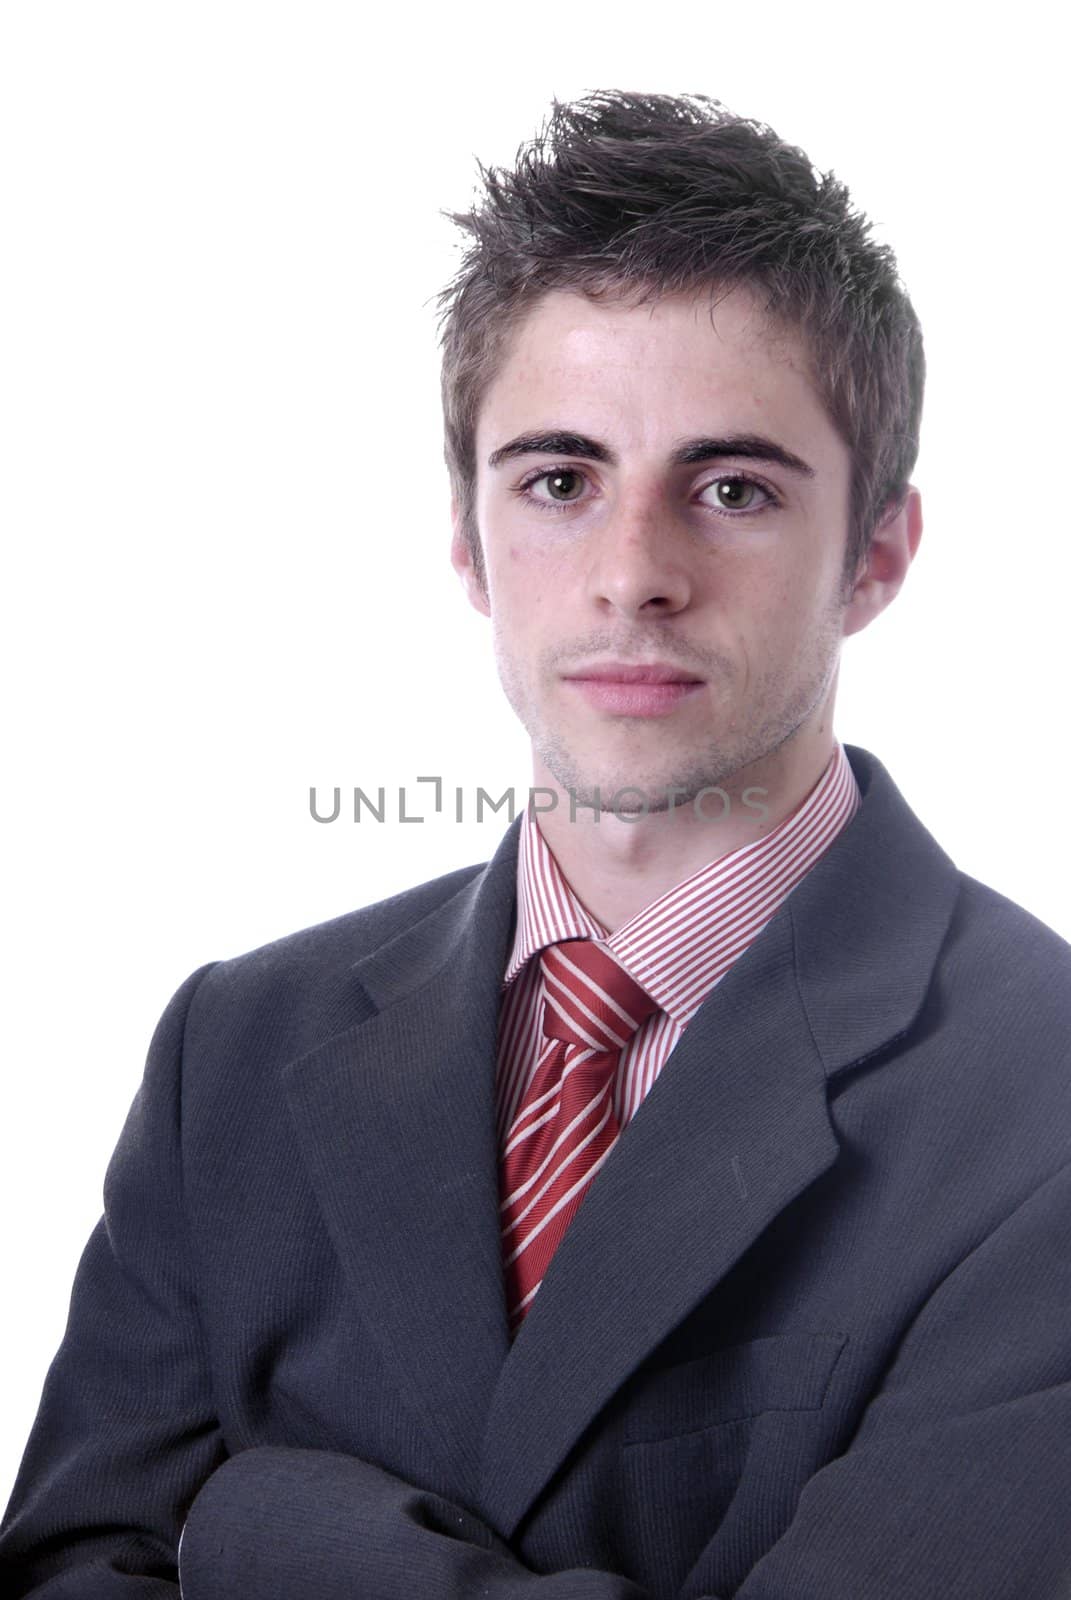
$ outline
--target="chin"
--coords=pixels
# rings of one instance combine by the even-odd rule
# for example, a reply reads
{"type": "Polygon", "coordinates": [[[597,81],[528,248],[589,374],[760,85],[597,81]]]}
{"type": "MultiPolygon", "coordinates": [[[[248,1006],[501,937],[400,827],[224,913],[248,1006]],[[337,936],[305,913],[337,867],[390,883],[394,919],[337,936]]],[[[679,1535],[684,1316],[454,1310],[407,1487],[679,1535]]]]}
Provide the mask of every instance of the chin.
{"type": "Polygon", "coordinates": [[[588,773],[582,775],[566,772],[554,774],[568,794],[575,797],[574,803],[578,811],[598,809],[608,813],[615,796],[622,795],[624,814],[639,816],[669,810],[668,788],[685,791],[674,796],[674,807],[689,803],[693,792],[704,785],[685,785],[666,778],[647,781],[635,774],[605,773],[593,776],[588,773]]]}

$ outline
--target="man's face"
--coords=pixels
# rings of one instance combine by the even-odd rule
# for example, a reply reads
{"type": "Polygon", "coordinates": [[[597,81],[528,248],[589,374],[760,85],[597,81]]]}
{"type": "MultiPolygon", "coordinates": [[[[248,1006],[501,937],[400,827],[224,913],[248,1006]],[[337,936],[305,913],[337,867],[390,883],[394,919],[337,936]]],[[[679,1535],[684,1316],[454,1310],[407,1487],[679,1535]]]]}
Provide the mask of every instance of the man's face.
{"type": "Polygon", "coordinates": [[[710,312],[708,296],[669,298],[641,307],[592,303],[578,294],[551,292],[530,313],[486,396],[478,421],[476,510],[487,579],[481,589],[462,538],[455,536],[453,556],[474,605],[491,617],[503,689],[534,743],[536,783],[550,776],[589,805],[628,787],[642,790],[647,810],[678,803],[745,770],[793,737],[810,738],[830,708],[845,617],[841,576],[848,534],[850,457],[812,388],[801,340],[767,322],[752,292],[737,289],[710,312]],[[676,683],[622,683],[632,669],[655,666],[676,683]],[[531,435],[572,435],[555,443],[531,435]]]}

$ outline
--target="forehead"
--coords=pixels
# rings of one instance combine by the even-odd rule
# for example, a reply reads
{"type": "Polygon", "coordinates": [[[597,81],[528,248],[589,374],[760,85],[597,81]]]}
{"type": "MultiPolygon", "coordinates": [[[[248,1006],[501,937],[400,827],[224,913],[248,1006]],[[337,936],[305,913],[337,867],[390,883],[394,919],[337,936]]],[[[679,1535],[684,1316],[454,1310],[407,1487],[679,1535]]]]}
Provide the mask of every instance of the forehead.
{"type": "Polygon", "coordinates": [[[591,300],[576,291],[551,291],[529,311],[513,334],[482,404],[477,429],[477,449],[481,460],[512,430],[535,424],[595,427],[639,448],[717,422],[738,427],[777,425],[798,437],[807,430],[832,431],[812,379],[809,356],[801,334],[766,314],[757,292],[740,287],[711,299],[710,293],[664,296],[643,305],[591,300]]]}

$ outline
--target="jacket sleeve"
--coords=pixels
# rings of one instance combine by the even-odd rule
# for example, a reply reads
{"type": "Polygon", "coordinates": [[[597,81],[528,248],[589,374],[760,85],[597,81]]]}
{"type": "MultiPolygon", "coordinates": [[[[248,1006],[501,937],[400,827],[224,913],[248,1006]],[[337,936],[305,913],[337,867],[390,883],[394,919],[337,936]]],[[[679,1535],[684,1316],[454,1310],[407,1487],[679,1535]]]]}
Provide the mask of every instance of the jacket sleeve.
{"type": "Polygon", "coordinates": [[[76,1274],[66,1332],[46,1380],[37,1415],[0,1533],[0,1591],[7,1600],[28,1596],[54,1600],[178,1600],[177,1545],[184,1517],[198,1489],[225,1458],[208,1382],[209,1367],[197,1315],[183,1219],[180,1141],[181,1060],[186,1017],[207,967],[193,974],[172,998],[152,1038],[143,1079],[109,1164],[104,1184],[104,1216],[89,1239],[76,1274]]]}
{"type": "MultiPolygon", "coordinates": [[[[735,1600],[1042,1600],[1066,1600],[1071,1593],[1071,1166],[1042,1185],[940,1285],[911,1326],[848,1448],[805,1485],[792,1524],[735,1591],[735,1600]]],[[[498,1537],[469,1512],[358,1460],[319,1452],[271,1448],[237,1454],[209,1479],[193,1504],[184,1538],[181,1567],[185,1600],[443,1600],[649,1600],[648,1592],[614,1573],[583,1568],[541,1576],[524,1567],[498,1537]]],[[[689,1600],[720,1600],[708,1590],[701,1598],[690,1583],[689,1600]]]]}

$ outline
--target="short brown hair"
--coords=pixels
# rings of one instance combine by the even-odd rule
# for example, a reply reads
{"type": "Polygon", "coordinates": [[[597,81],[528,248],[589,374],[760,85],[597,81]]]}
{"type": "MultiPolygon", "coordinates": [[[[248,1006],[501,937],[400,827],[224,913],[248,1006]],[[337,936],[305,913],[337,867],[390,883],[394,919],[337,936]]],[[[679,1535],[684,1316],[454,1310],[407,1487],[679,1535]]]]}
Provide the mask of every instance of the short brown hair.
{"type": "Polygon", "coordinates": [[[556,101],[538,136],[520,148],[513,171],[478,166],[484,186],[482,204],[467,213],[443,212],[472,239],[454,279],[439,293],[445,459],[478,575],[484,578],[475,513],[475,433],[481,402],[508,350],[508,338],[544,294],[562,289],[643,302],[663,294],[709,290],[715,296],[741,284],[765,293],[767,311],[799,330],[810,352],[816,389],[852,456],[851,509],[844,575],[854,574],[883,515],[903,502],[918,450],[925,360],[918,319],[899,279],[893,252],[870,238],[870,224],[832,173],[818,174],[805,154],[763,124],[736,116],[708,96],[599,91],[569,105],[556,101]]]}

